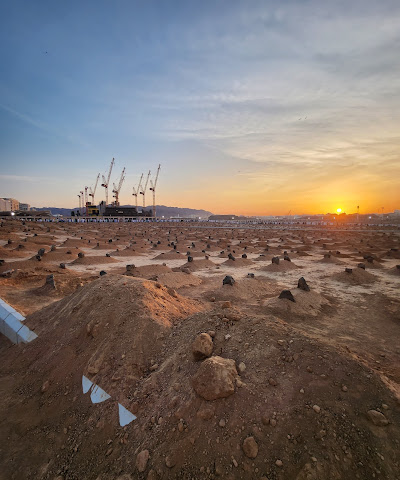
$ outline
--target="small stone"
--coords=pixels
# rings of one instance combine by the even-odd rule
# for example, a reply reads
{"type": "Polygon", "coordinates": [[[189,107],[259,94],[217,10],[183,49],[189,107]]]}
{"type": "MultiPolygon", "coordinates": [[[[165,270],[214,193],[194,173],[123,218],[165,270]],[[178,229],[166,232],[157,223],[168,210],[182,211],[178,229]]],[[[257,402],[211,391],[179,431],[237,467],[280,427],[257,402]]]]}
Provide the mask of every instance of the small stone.
{"type": "Polygon", "coordinates": [[[221,308],[224,309],[231,308],[232,306],[231,302],[229,301],[225,301],[221,304],[221,308]]]}
{"type": "Polygon", "coordinates": [[[49,386],[49,382],[48,380],[44,382],[41,388],[41,393],[45,393],[48,390],[49,386]]]}
{"type": "Polygon", "coordinates": [[[277,460],[276,460],[275,464],[277,467],[281,467],[283,466],[283,462],[279,459],[277,460]]]}
{"type": "Polygon", "coordinates": [[[270,418],[270,425],[274,427],[278,424],[277,423],[276,419],[272,418],[271,420],[270,418]]]}
{"type": "Polygon", "coordinates": [[[347,392],[348,391],[348,387],[346,385],[342,385],[341,391],[342,389],[343,392],[347,392]]]}
{"type": "Polygon", "coordinates": [[[184,429],[184,427],[183,422],[179,422],[178,425],[178,431],[182,433],[184,429]]]}
{"type": "Polygon", "coordinates": [[[219,422],[219,426],[223,428],[224,427],[226,426],[226,421],[223,419],[222,418],[219,422]]]}
{"type": "Polygon", "coordinates": [[[166,456],[165,461],[166,466],[169,468],[173,468],[175,466],[176,462],[175,458],[174,458],[170,456],[166,456]]]}
{"type": "Polygon", "coordinates": [[[277,386],[278,384],[278,383],[274,378],[270,377],[268,381],[268,383],[272,386],[277,386]]]}
{"type": "Polygon", "coordinates": [[[301,388],[299,392],[302,394],[306,393],[305,392],[303,388],[301,388]]]}
{"type": "Polygon", "coordinates": [[[240,373],[242,373],[246,370],[246,366],[244,362],[240,362],[238,366],[238,369],[240,373]]]}
{"type": "Polygon", "coordinates": [[[316,413],[320,413],[321,409],[318,405],[313,405],[312,409],[313,407],[313,409],[316,413]]]}
{"type": "Polygon", "coordinates": [[[352,268],[345,268],[345,273],[352,274],[352,268]]]}
{"type": "Polygon", "coordinates": [[[147,449],[142,451],[137,455],[136,462],[136,466],[139,472],[144,472],[147,466],[147,465],[149,458],[149,452],[147,449]]]}
{"type": "Polygon", "coordinates": [[[268,417],[264,415],[261,417],[261,421],[263,425],[267,425],[271,422],[270,421],[269,417],[268,417]]]}
{"type": "Polygon", "coordinates": [[[258,447],[257,443],[254,438],[255,437],[248,437],[244,440],[242,448],[245,454],[248,458],[252,458],[253,459],[257,457],[258,453],[258,447]]]}
{"type": "Polygon", "coordinates": [[[227,397],[235,392],[235,385],[237,376],[237,372],[234,360],[223,358],[218,356],[214,356],[206,359],[202,362],[199,369],[192,379],[192,385],[197,394],[206,400],[213,400],[227,397]]]}

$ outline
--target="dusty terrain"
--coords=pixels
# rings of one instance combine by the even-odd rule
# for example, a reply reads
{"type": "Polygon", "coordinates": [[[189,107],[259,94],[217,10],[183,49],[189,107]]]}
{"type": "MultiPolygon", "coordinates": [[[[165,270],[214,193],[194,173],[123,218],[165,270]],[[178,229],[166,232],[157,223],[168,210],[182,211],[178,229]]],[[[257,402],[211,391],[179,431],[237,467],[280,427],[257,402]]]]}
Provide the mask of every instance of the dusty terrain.
{"type": "Polygon", "coordinates": [[[26,317],[25,324],[39,335],[31,344],[15,345],[0,334],[0,479],[102,480],[157,479],[266,479],[271,480],[400,479],[400,266],[400,232],[393,231],[269,228],[219,228],[205,224],[49,224],[1,221],[0,234],[0,297],[26,317]],[[112,397],[95,405],[82,388],[82,374],[112,397]],[[118,402],[138,417],[122,428],[118,419],[118,402]],[[310,290],[298,288],[299,278],[304,278],[310,290]],[[45,281],[53,274],[55,288],[45,281]],[[230,275],[235,282],[223,282],[230,275]]]}

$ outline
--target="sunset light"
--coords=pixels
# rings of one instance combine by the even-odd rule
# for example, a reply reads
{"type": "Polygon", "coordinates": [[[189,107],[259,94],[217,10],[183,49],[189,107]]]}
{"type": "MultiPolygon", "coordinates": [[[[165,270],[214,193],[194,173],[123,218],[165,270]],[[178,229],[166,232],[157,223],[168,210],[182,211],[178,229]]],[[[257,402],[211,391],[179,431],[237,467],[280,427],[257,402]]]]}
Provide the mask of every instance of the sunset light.
{"type": "Polygon", "coordinates": [[[339,215],[342,211],[342,209],[341,208],[337,208],[337,210],[336,210],[339,215]]]}

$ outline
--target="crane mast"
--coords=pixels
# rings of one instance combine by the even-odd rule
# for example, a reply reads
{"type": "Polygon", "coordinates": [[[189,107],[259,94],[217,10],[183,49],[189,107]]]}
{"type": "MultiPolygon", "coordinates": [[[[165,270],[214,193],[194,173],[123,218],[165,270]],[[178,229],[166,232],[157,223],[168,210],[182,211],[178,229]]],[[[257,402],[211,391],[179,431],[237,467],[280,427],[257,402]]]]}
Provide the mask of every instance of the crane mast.
{"type": "Polygon", "coordinates": [[[79,194],[77,195],[79,199],[79,213],[81,209],[81,195],[79,194]]]}
{"type": "Polygon", "coordinates": [[[141,190],[140,193],[142,196],[143,194],[143,208],[145,208],[145,194],[146,192],[149,179],[151,173],[149,169],[149,171],[146,180],[145,185],[142,192],[141,190]]]}
{"type": "Polygon", "coordinates": [[[115,206],[119,206],[119,195],[122,185],[123,182],[125,178],[125,166],[121,174],[121,176],[117,187],[114,182],[113,187],[113,192],[115,200],[114,204],[115,206]]]}
{"type": "Polygon", "coordinates": [[[111,175],[112,169],[115,163],[115,159],[113,157],[112,159],[107,178],[103,175],[102,178],[103,181],[101,186],[105,188],[106,202],[106,207],[108,204],[108,188],[111,175]]]}
{"type": "Polygon", "coordinates": [[[100,172],[97,176],[94,188],[93,190],[90,186],[90,191],[89,195],[92,199],[92,204],[95,205],[95,195],[98,183],[100,176],[100,172]]]}
{"type": "Polygon", "coordinates": [[[159,164],[156,175],[154,183],[153,182],[151,179],[150,181],[151,186],[149,190],[153,192],[153,217],[156,217],[156,188],[158,180],[160,168],[162,166],[159,164]]]}

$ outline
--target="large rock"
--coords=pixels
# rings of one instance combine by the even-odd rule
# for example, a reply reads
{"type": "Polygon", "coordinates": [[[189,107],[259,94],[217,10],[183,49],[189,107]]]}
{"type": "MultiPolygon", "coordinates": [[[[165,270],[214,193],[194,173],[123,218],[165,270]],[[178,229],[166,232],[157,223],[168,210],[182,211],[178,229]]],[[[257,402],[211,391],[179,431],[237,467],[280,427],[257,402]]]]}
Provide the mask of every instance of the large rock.
{"type": "Polygon", "coordinates": [[[212,339],[210,335],[206,333],[200,333],[196,338],[192,346],[192,350],[193,356],[196,361],[199,361],[211,356],[213,349],[213,343],[212,339]]]}
{"type": "Polygon", "coordinates": [[[310,292],[310,289],[304,277],[301,277],[298,281],[298,288],[304,291],[310,292]]]}
{"type": "Polygon", "coordinates": [[[194,376],[192,380],[193,387],[197,394],[206,400],[213,400],[227,397],[235,392],[235,382],[238,375],[236,368],[235,361],[231,359],[225,359],[219,356],[215,356],[205,360],[201,365],[198,371],[194,376]]]}
{"type": "Polygon", "coordinates": [[[287,299],[293,302],[295,302],[295,299],[293,295],[290,290],[282,290],[278,298],[281,299],[287,299]]]}

